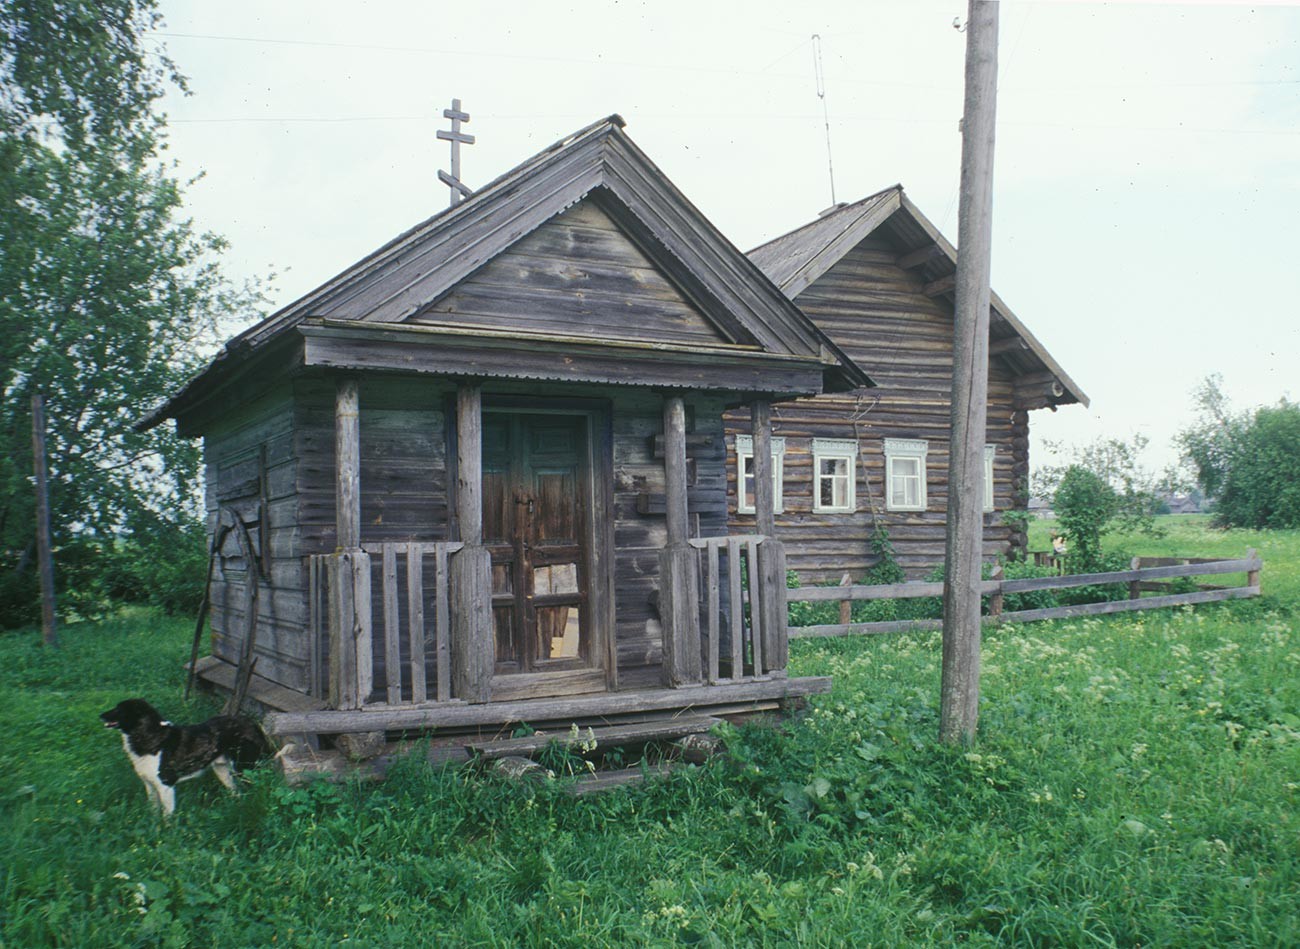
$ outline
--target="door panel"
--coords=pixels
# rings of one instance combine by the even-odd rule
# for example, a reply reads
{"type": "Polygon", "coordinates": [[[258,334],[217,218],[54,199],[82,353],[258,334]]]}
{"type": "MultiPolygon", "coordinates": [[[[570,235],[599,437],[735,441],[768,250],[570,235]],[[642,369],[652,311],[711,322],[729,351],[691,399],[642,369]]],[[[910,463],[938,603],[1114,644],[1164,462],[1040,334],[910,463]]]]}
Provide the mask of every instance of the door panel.
{"type": "Polygon", "coordinates": [[[572,415],[486,412],[484,418],[484,540],[491,553],[493,568],[493,607],[497,653],[493,696],[505,697],[524,689],[531,694],[547,694],[549,680],[560,691],[603,687],[602,675],[574,676],[580,670],[600,671],[603,651],[595,648],[589,613],[588,581],[590,536],[587,506],[582,499],[590,489],[587,450],[587,416],[572,415]]]}

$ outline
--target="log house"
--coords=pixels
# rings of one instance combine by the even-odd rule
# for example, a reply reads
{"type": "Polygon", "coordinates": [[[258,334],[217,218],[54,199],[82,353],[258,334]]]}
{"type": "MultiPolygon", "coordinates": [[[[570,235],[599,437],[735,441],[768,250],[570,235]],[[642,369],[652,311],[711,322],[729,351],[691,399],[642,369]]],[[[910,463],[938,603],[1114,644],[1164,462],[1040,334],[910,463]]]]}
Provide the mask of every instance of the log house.
{"type": "MultiPolygon", "coordinates": [[[[805,583],[860,578],[876,561],[869,543],[876,524],[884,527],[909,578],[920,578],[944,561],[956,250],[897,185],[850,205],[844,205],[751,251],[749,257],[845,352],[869,368],[877,387],[822,395],[771,406],[777,477],[775,527],[790,563],[805,583]]],[[[987,423],[984,555],[990,559],[1027,547],[1026,536],[1003,521],[1004,511],[1027,509],[1029,411],[1089,401],[1084,393],[995,292],[991,304],[989,388],[987,423]]],[[[742,534],[756,530],[754,491],[741,488],[740,464],[750,471],[758,448],[750,442],[750,413],[738,410],[727,413],[727,484],[731,531],[742,534]]]]}

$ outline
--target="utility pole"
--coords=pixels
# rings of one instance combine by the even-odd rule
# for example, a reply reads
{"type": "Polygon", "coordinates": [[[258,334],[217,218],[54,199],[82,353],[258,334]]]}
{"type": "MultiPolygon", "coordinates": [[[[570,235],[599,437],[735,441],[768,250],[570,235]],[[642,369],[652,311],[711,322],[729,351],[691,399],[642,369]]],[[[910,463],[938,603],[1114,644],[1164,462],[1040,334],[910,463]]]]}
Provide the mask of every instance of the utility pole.
{"type": "Polygon", "coordinates": [[[992,195],[996,100],[998,4],[995,0],[970,0],[968,9],[957,259],[949,483],[944,604],[940,740],[951,743],[973,741],[978,717],[980,666],[980,576],[982,545],[983,463],[987,411],[992,195]]]}
{"type": "Polygon", "coordinates": [[[52,552],[47,473],[44,405],[41,393],[34,393],[31,397],[33,464],[35,494],[36,540],[42,609],[42,632],[44,646],[57,648],[58,643],[55,608],[54,571],[52,552]]]}

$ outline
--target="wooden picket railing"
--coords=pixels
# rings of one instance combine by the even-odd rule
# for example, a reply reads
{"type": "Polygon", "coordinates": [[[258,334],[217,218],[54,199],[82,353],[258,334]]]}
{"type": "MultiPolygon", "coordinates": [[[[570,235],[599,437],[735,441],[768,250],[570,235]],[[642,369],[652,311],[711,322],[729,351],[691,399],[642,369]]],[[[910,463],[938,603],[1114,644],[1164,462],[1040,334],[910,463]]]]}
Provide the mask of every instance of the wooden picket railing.
{"type": "MultiPolygon", "coordinates": [[[[989,608],[983,623],[1025,622],[1177,606],[1259,596],[1262,562],[1251,548],[1241,560],[1205,560],[1197,558],[1135,558],[1129,570],[1088,574],[1003,580],[1000,566],[995,568],[994,577],[980,582],[980,593],[989,597],[989,608]],[[1004,611],[1003,606],[1006,594],[1080,587],[1114,583],[1128,583],[1130,598],[1040,609],[1004,611]],[[1225,575],[1245,572],[1247,581],[1241,586],[1200,585],[1193,591],[1142,597],[1143,592],[1173,589],[1167,582],[1173,578],[1225,575]]],[[[909,582],[896,584],[811,587],[788,590],[787,599],[791,602],[840,602],[842,619],[853,601],[904,599],[943,596],[943,582],[909,582]]],[[[942,619],[913,619],[863,623],[842,623],[788,628],[790,638],[878,634],[942,628],[942,619]]]]}
{"type": "Polygon", "coordinates": [[[706,613],[702,631],[705,650],[704,672],[707,683],[751,681],[768,678],[776,669],[775,656],[764,654],[777,651],[770,648],[776,638],[785,636],[785,618],[769,615],[773,609],[768,598],[761,596],[763,535],[736,535],[720,537],[690,539],[689,543],[701,551],[702,581],[701,599],[706,613]],[[727,642],[723,643],[724,622],[727,642]],[[726,568],[721,567],[725,556],[726,568]]]}
{"type": "Polygon", "coordinates": [[[452,701],[450,643],[450,601],[449,556],[464,546],[458,542],[386,542],[362,544],[366,562],[357,572],[346,553],[314,555],[309,558],[309,589],[311,640],[310,671],[314,697],[328,698],[336,708],[361,708],[376,704],[397,705],[452,701]],[[370,701],[374,690],[374,638],[377,632],[382,643],[383,675],[383,699],[377,703],[370,701]],[[379,567],[381,608],[373,608],[370,592],[371,566],[379,567]],[[435,662],[435,682],[427,682],[425,658],[431,640],[435,662]],[[409,698],[403,694],[403,666],[409,667],[409,698]],[[341,630],[342,617],[355,616],[355,627],[341,630]],[[433,616],[426,616],[426,591],[432,592],[433,616]],[[354,598],[371,601],[357,610],[353,603],[354,598]],[[400,595],[399,577],[405,577],[405,598],[400,595]],[[327,640],[330,645],[327,671],[324,650],[327,640]],[[402,644],[407,645],[407,662],[402,661],[402,644]],[[349,569],[358,575],[342,577],[349,569]]]}

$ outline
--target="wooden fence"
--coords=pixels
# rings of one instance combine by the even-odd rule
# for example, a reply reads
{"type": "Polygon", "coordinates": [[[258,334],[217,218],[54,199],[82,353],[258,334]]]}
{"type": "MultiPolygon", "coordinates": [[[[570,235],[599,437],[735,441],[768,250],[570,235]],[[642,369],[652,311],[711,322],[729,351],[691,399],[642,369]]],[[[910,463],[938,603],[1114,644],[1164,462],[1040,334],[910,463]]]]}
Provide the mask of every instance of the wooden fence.
{"type": "MultiPolygon", "coordinates": [[[[1262,562],[1251,548],[1241,560],[1210,560],[1195,558],[1134,558],[1130,570],[1088,574],[1003,580],[1000,566],[995,568],[993,577],[981,582],[981,594],[989,597],[984,623],[1025,622],[1169,607],[1259,596],[1262,562]],[[1041,609],[1007,611],[1003,609],[1006,594],[1073,588],[1127,582],[1130,598],[1041,609]],[[1171,579],[1246,573],[1245,585],[1237,586],[1198,584],[1195,590],[1174,593],[1171,579]],[[1143,592],[1154,592],[1159,595],[1143,597],[1143,592]]],[[[839,602],[841,619],[846,621],[853,600],[893,600],[943,596],[943,582],[909,582],[900,584],[815,587],[791,589],[786,596],[789,602],[839,602]]],[[[942,628],[942,619],[912,619],[864,623],[842,623],[789,628],[790,638],[878,634],[942,628]]]]}

